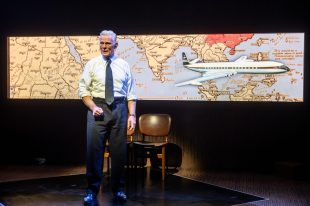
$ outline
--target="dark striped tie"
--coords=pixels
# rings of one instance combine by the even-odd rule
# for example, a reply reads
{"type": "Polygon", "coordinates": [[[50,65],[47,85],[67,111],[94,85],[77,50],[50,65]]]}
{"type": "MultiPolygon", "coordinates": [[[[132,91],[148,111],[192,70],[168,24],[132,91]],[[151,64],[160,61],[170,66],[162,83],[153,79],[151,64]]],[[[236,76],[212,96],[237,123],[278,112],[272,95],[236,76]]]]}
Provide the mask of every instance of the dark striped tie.
{"type": "Polygon", "coordinates": [[[107,104],[110,105],[113,103],[114,99],[113,82],[113,76],[110,64],[111,64],[111,59],[109,59],[107,60],[106,71],[105,88],[105,99],[107,104]]]}

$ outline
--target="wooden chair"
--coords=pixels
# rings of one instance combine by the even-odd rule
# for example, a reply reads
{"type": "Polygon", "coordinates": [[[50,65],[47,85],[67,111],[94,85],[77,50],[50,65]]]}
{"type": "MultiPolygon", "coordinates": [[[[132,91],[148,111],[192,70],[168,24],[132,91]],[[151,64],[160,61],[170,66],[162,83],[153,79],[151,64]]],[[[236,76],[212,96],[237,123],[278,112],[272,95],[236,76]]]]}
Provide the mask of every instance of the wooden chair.
{"type": "Polygon", "coordinates": [[[133,141],[134,161],[136,161],[139,157],[146,158],[150,158],[155,153],[157,158],[161,159],[162,180],[166,179],[165,178],[166,147],[168,141],[168,137],[170,130],[171,123],[171,119],[170,115],[166,114],[144,114],[139,117],[138,123],[139,127],[139,131],[142,136],[142,140],[138,141],[133,141]]]}

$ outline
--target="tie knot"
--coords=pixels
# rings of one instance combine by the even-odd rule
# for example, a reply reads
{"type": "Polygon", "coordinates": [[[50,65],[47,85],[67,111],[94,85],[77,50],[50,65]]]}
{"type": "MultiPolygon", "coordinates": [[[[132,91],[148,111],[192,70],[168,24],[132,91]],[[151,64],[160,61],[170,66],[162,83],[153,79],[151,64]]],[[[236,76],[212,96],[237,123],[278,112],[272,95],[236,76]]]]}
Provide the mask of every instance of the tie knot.
{"type": "Polygon", "coordinates": [[[107,65],[110,65],[111,64],[111,60],[112,59],[108,58],[105,60],[107,61],[107,65]]]}

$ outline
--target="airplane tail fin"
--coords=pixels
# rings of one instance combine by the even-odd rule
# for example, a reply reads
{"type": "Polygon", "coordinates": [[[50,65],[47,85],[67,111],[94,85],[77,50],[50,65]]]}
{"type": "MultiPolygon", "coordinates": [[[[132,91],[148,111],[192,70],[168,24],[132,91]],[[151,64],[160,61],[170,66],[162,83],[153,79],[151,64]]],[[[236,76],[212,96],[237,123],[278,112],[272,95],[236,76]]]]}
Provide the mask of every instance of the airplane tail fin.
{"type": "Polygon", "coordinates": [[[182,53],[182,59],[183,65],[188,65],[189,63],[189,62],[185,53],[183,51],[182,53]]]}

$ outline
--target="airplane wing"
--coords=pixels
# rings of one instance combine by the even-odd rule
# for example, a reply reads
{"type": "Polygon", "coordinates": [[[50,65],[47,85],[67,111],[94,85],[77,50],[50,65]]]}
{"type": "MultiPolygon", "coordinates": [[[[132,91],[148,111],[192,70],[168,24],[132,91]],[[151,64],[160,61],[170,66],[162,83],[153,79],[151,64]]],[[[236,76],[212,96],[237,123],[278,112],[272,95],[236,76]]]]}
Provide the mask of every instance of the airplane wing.
{"type": "Polygon", "coordinates": [[[201,77],[194,79],[179,83],[175,84],[175,86],[180,87],[178,86],[190,85],[201,86],[202,84],[202,82],[209,80],[225,77],[231,76],[236,74],[238,72],[234,71],[225,72],[221,71],[223,72],[213,72],[211,73],[205,72],[202,77],[201,77]]]}

